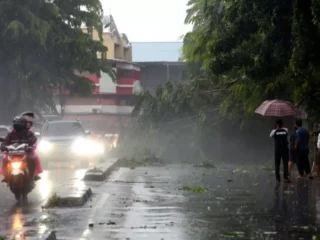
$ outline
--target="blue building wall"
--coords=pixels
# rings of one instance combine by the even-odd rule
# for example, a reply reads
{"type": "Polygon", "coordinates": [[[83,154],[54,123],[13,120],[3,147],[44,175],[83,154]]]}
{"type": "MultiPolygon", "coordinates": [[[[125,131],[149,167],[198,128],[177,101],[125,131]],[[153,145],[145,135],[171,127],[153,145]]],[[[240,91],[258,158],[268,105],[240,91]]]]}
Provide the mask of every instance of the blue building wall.
{"type": "Polygon", "coordinates": [[[160,62],[164,61],[173,62],[177,62],[178,60],[181,56],[181,51],[183,44],[182,42],[132,42],[132,61],[135,62],[160,62]]]}

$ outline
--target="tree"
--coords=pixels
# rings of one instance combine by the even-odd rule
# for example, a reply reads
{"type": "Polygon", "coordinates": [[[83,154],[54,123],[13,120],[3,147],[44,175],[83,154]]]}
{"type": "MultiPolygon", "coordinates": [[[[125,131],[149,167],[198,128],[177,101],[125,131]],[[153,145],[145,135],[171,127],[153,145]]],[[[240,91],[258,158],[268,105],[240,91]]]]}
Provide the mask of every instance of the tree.
{"type": "MultiPolygon", "coordinates": [[[[160,94],[151,98],[147,96],[144,109],[148,109],[144,118],[152,119],[152,123],[157,123],[164,118],[175,120],[178,116],[175,112],[196,116],[194,123],[201,123],[201,127],[198,132],[202,139],[219,132],[225,134],[225,145],[230,151],[228,135],[234,140],[241,139],[241,143],[246,142],[238,151],[252,149],[252,137],[256,141],[269,141],[265,137],[269,128],[268,119],[254,119],[254,111],[264,100],[278,98],[292,101],[306,109],[310,118],[320,117],[319,103],[319,94],[320,84],[318,71],[320,58],[317,54],[319,38],[319,22],[320,6],[317,1],[307,0],[290,0],[277,1],[261,0],[257,1],[235,0],[190,0],[186,22],[195,24],[193,30],[185,36],[183,54],[188,66],[194,66],[191,68],[192,80],[177,91],[168,91],[176,88],[171,86],[161,89],[160,94]],[[215,113],[216,118],[223,121],[215,133],[207,131],[214,121],[210,117],[210,110],[219,107],[221,114],[215,113]],[[250,125],[247,131],[239,132],[235,127],[229,127],[235,122],[237,128],[246,122],[250,125]],[[181,98],[188,102],[188,107],[181,104],[181,98]],[[261,132],[262,126],[266,127],[265,132],[261,132]],[[205,101],[210,98],[215,101],[205,101]],[[194,86],[205,86],[200,88],[194,86]]],[[[255,149],[266,150],[266,143],[254,147],[255,149]]]]}
{"type": "Polygon", "coordinates": [[[0,116],[10,118],[21,110],[26,108],[39,112],[44,109],[56,109],[52,97],[53,89],[66,89],[72,94],[86,95],[91,94],[94,87],[91,81],[76,74],[75,70],[82,72],[86,71],[99,75],[101,70],[107,73],[113,74],[107,63],[106,56],[107,48],[99,41],[94,41],[90,35],[95,28],[102,39],[102,22],[103,10],[99,0],[79,0],[71,1],[55,0],[51,1],[39,0],[26,1],[18,0],[0,0],[0,85],[0,116]],[[89,34],[82,33],[81,28],[85,24],[89,30],[89,34]],[[101,59],[96,58],[98,52],[102,53],[101,59]]]}
{"type": "Polygon", "coordinates": [[[254,110],[263,100],[277,97],[291,101],[306,108],[310,117],[318,117],[320,112],[319,107],[319,91],[320,87],[319,74],[319,64],[320,56],[316,54],[319,47],[319,22],[320,6],[317,1],[308,0],[260,1],[230,0],[226,1],[218,0],[193,0],[190,9],[197,8],[200,4],[204,8],[188,20],[193,22],[195,27],[192,32],[186,35],[189,43],[185,44],[184,51],[186,60],[190,62],[202,62],[202,68],[217,76],[216,86],[228,86],[228,91],[221,103],[223,113],[230,113],[237,114],[241,109],[247,114],[252,114],[254,110]]]}

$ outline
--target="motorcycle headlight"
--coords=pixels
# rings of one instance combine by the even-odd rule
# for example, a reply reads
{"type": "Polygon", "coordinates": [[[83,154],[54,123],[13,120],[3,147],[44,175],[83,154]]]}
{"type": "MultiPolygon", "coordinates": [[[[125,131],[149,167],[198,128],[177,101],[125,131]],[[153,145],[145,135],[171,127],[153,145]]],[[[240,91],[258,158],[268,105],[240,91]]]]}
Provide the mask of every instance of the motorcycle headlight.
{"type": "Polygon", "coordinates": [[[44,140],[40,141],[40,142],[37,148],[41,151],[44,152],[50,151],[53,147],[53,146],[54,145],[49,142],[45,140],[44,140]]]}
{"type": "Polygon", "coordinates": [[[21,167],[22,163],[23,162],[12,162],[11,164],[13,169],[19,169],[21,167]]]}
{"type": "Polygon", "coordinates": [[[72,151],[78,153],[84,153],[88,151],[88,141],[84,139],[79,139],[75,141],[72,146],[72,151]]]}

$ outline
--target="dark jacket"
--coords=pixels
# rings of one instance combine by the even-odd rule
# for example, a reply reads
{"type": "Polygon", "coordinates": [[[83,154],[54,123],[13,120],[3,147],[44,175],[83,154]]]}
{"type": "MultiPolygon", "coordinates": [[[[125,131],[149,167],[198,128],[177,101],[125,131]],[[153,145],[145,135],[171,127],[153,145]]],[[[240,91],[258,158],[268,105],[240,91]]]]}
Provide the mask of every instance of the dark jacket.
{"type": "Polygon", "coordinates": [[[288,129],[286,128],[277,128],[279,129],[275,129],[270,133],[270,137],[274,138],[275,142],[275,151],[277,152],[288,151],[289,147],[288,149],[289,144],[288,139],[288,129]]]}
{"type": "Polygon", "coordinates": [[[23,144],[24,143],[29,144],[27,145],[32,146],[37,143],[37,139],[34,133],[26,129],[26,130],[20,132],[16,132],[14,129],[12,132],[9,132],[5,139],[5,140],[3,143],[4,146],[8,146],[15,143],[23,144]]]}

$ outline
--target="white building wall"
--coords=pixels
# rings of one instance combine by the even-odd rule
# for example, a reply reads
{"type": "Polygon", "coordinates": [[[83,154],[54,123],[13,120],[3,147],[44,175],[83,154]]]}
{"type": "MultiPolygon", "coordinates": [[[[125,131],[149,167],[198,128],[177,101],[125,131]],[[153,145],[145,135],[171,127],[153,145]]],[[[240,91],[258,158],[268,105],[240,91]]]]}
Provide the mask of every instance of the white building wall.
{"type": "Polygon", "coordinates": [[[136,66],[132,64],[126,63],[118,63],[117,66],[117,68],[127,70],[131,70],[140,71],[140,67],[136,66]]]}
{"type": "Polygon", "coordinates": [[[132,113],[132,112],[134,108],[135,107],[129,106],[118,106],[114,105],[112,106],[102,106],[102,113],[103,113],[107,114],[105,113],[118,114],[128,114],[132,113]]]}
{"type": "MultiPolygon", "coordinates": [[[[100,105],[68,105],[66,106],[65,107],[65,114],[77,114],[77,113],[81,114],[90,113],[94,113],[95,108],[96,110],[97,113],[110,114],[129,114],[133,111],[134,107],[130,106],[122,106],[110,105],[106,106],[100,105]]],[[[59,112],[60,112],[60,105],[58,105],[56,106],[59,112]]]]}
{"type": "Polygon", "coordinates": [[[100,93],[116,93],[116,89],[117,85],[113,82],[111,77],[107,74],[103,72],[101,72],[100,83],[100,93]]]}

